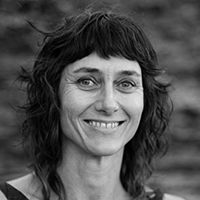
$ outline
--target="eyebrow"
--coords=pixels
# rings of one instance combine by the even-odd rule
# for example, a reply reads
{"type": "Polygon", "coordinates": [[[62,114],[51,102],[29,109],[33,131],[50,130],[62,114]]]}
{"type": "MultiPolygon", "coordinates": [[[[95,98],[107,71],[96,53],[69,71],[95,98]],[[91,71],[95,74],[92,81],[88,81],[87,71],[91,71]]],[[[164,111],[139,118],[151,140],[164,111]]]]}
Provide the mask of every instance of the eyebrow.
{"type": "Polygon", "coordinates": [[[102,73],[99,69],[86,67],[83,67],[78,69],[72,72],[76,73],[102,73]]]}
{"type": "Polygon", "coordinates": [[[117,74],[121,75],[134,76],[132,75],[139,77],[141,77],[141,74],[133,70],[123,70],[121,71],[117,74]]]}
{"type": "MultiPolygon", "coordinates": [[[[100,69],[87,67],[83,67],[76,70],[72,72],[75,73],[98,73],[102,74],[102,71],[98,70],[100,69]]],[[[141,74],[137,72],[134,70],[123,70],[121,71],[120,71],[116,74],[118,75],[122,75],[131,76],[135,75],[133,76],[141,77],[141,74]]]]}

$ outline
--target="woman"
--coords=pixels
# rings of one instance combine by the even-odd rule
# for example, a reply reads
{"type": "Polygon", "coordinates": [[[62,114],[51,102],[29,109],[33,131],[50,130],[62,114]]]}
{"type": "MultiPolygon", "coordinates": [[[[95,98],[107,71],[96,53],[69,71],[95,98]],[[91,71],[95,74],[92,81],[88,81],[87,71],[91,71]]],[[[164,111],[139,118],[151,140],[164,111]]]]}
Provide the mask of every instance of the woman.
{"type": "Polygon", "coordinates": [[[24,138],[29,142],[33,173],[19,179],[11,181],[1,186],[1,200],[6,199],[6,189],[8,194],[7,199],[13,199],[9,195],[16,197],[20,194],[21,199],[70,200],[78,199],[85,200],[89,199],[100,200],[127,200],[134,199],[175,200],[181,198],[170,195],[163,194],[159,191],[153,191],[146,186],[146,182],[153,172],[153,168],[151,162],[153,158],[164,146],[163,133],[167,125],[171,109],[168,93],[169,85],[161,82],[155,78],[161,74],[157,67],[157,61],[156,54],[151,44],[143,32],[134,22],[131,18],[108,11],[87,11],[79,15],[66,19],[62,26],[54,32],[44,33],[44,44],[38,55],[32,70],[28,71],[23,69],[20,79],[27,84],[28,101],[24,108],[27,117],[23,125],[24,138]]]}

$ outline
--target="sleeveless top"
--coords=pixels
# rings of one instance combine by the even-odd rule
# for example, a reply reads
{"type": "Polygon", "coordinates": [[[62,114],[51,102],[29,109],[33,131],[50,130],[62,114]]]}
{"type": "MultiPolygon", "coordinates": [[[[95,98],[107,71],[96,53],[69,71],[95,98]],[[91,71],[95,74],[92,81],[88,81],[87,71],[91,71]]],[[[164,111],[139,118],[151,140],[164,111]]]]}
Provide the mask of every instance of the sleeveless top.
{"type": "Polygon", "coordinates": [[[9,184],[7,183],[1,183],[0,185],[0,189],[8,200],[28,200],[21,192],[9,184]]]}
{"type": "MultiPolygon", "coordinates": [[[[7,183],[1,183],[0,186],[0,192],[1,190],[7,199],[8,200],[28,200],[21,192],[9,184],[7,183]]],[[[146,200],[163,200],[163,193],[159,190],[154,190],[156,191],[148,192],[147,191],[146,200]]]]}

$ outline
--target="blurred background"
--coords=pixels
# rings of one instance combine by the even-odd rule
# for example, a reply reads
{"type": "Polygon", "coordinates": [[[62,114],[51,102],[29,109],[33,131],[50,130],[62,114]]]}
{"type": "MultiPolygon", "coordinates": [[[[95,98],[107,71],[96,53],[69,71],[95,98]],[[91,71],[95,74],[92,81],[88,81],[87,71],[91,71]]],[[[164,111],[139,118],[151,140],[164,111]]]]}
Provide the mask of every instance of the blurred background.
{"type": "MultiPolygon", "coordinates": [[[[164,68],[173,84],[173,89],[171,94],[174,102],[174,112],[172,116],[169,130],[166,133],[169,140],[169,150],[162,159],[157,159],[157,166],[158,172],[150,179],[149,184],[154,188],[161,188],[163,191],[184,197],[188,200],[200,200],[200,88],[200,0],[118,0],[114,1],[110,0],[109,3],[117,3],[122,11],[132,13],[143,28],[150,39],[158,54],[159,62],[160,67],[164,68]]],[[[35,56],[39,49],[37,44],[42,42],[41,35],[32,30],[25,21],[27,19],[36,23],[39,27],[43,27],[47,30],[62,22],[62,18],[74,13],[92,3],[97,2],[93,0],[4,0],[0,0],[0,181],[5,181],[26,174],[28,171],[26,167],[28,162],[23,150],[21,143],[20,126],[22,121],[22,117],[20,113],[16,111],[16,106],[22,103],[26,97],[18,88],[18,84],[13,82],[16,78],[19,72],[20,66],[32,66],[35,56]]]]}

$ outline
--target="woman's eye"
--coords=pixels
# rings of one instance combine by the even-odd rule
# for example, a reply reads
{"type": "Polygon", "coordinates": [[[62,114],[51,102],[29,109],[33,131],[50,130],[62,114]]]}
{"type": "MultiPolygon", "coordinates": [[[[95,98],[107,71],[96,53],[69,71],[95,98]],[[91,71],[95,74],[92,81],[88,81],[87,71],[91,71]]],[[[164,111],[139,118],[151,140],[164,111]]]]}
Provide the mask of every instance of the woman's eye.
{"type": "Polygon", "coordinates": [[[86,79],[83,80],[82,81],[81,79],[80,84],[86,86],[90,86],[94,84],[94,82],[90,80],[86,79]]]}
{"type": "Polygon", "coordinates": [[[81,88],[88,89],[92,89],[96,87],[97,87],[97,83],[93,80],[88,78],[86,78],[78,80],[78,84],[81,88]]]}
{"type": "Polygon", "coordinates": [[[118,86],[120,90],[127,91],[133,90],[136,86],[136,84],[132,81],[123,81],[119,83],[118,86]]]}

